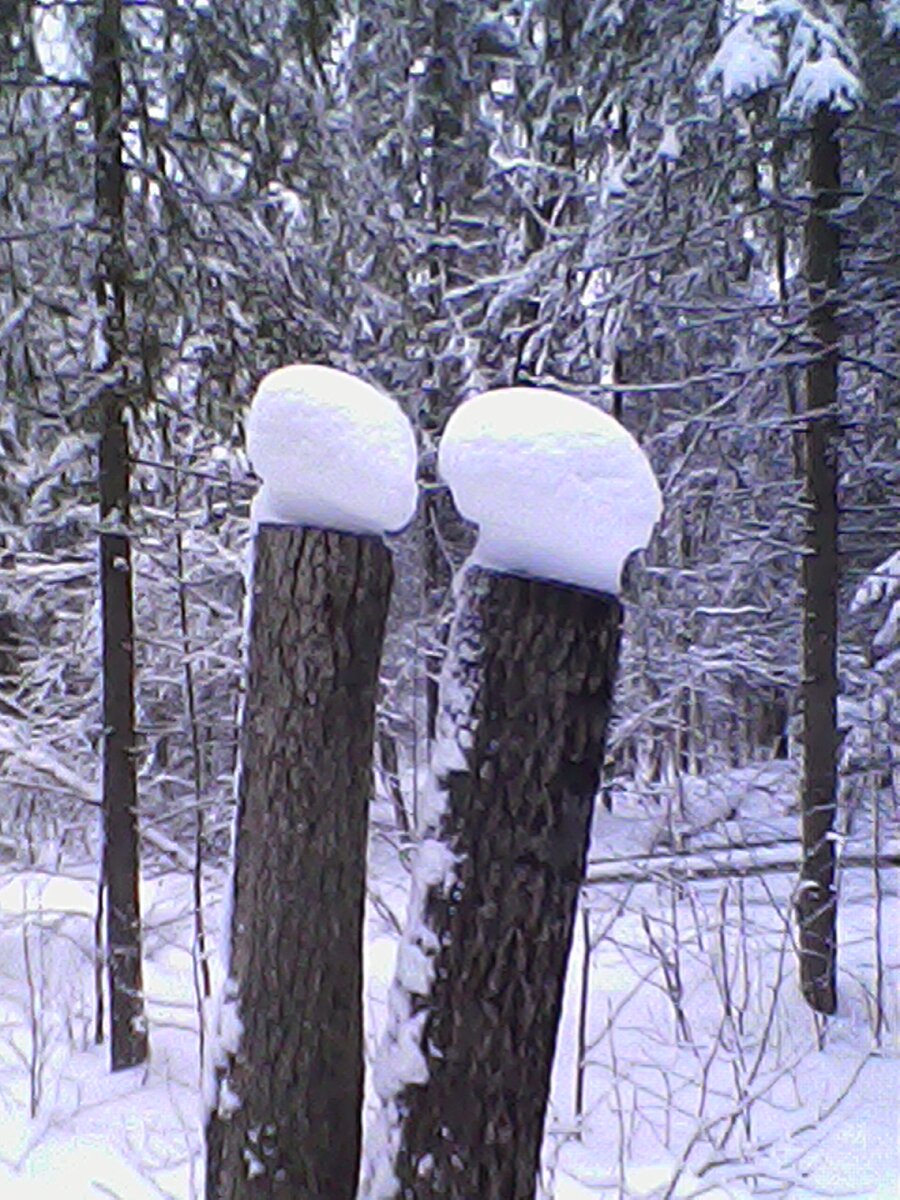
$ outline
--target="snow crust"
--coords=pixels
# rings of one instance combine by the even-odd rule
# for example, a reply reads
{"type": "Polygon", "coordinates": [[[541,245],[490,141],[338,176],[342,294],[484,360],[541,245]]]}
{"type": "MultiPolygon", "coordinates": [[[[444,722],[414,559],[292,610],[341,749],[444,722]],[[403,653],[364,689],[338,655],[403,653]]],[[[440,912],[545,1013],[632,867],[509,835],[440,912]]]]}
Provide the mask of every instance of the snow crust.
{"type": "Polygon", "coordinates": [[[322,365],[296,364],[273,371],[262,380],[251,405],[246,428],[248,457],[264,483],[253,504],[253,523],[301,524],[359,534],[373,534],[399,530],[410,521],[416,507],[416,444],[411,424],[397,403],[371,385],[343,371],[322,365]]]}
{"type": "Polygon", "coordinates": [[[659,488],[650,464],[635,440],[616,420],[586,402],[549,389],[516,387],[488,391],[463,403],[450,418],[440,446],[439,469],[461,513],[480,526],[472,562],[492,570],[541,578],[611,593],[618,592],[622,567],[630,553],[646,546],[662,508],[659,488]]]}

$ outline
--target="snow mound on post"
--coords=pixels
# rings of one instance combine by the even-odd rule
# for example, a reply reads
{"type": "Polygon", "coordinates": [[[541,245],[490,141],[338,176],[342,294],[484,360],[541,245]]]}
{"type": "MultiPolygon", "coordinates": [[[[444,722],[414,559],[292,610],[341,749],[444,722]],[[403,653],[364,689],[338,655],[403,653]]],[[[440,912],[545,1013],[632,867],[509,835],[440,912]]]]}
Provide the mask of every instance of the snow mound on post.
{"type": "Polygon", "coordinates": [[[450,486],[459,512],[479,525],[478,539],[471,561],[488,569],[557,581],[615,594],[619,588],[622,567],[630,552],[646,546],[661,511],[661,494],[650,464],[635,440],[616,420],[586,402],[549,389],[514,387],[486,392],[463,403],[450,418],[440,446],[439,473],[450,486]]]}
{"type": "Polygon", "coordinates": [[[246,428],[248,456],[264,484],[254,501],[253,523],[300,524],[361,534],[400,530],[412,517],[416,503],[416,445],[411,425],[397,403],[368,383],[340,370],[322,365],[300,364],[277,369],[263,379],[252,402],[246,428]]]}

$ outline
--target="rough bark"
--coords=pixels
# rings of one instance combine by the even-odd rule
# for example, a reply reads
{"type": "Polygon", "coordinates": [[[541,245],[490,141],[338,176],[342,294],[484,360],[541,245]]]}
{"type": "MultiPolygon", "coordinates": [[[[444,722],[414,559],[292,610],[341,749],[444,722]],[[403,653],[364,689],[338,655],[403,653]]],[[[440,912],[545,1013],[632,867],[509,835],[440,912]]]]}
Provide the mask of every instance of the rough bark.
{"type": "Polygon", "coordinates": [[[362,947],[367,822],[378,671],[392,576],[391,557],[380,539],[311,529],[265,526],[257,534],[250,631],[248,688],[242,730],[231,954],[242,1037],[220,1080],[241,1102],[236,1112],[212,1114],[207,1131],[209,1200],[353,1200],[358,1171],[363,1080],[362,947]]]}
{"type": "Polygon", "coordinates": [[[405,1115],[397,1167],[401,1196],[418,1200],[529,1200],[534,1194],[566,969],[618,659],[622,610],[614,596],[471,569],[464,584],[469,596],[454,629],[454,644],[480,642],[481,658],[472,718],[474,741],[466,755],[467,770],[447,775],[448,807],[440,834],[460,857],[452,889],[432,889],[425,919],[439,943],[423,1043],[430,1073],[426,1085],[407,1087],[400,1106],[405,1115]]]}
{"type": "Polygon", "coordinates": [[[839,202],[840,158],[837,115],[820,106],[812,121],[809,173],[812,199],[806,226],[807,271],[810,307],[808,324],[816,356],[806,369],[805,485],[807,514],[802,574],[803,596],[803,771],[801,800],[803,857],[797,901],[801,990],[808,1003],[818,1012],[830,1014],[836,1009],[836,918],[834,825],[836,812],[838,744],[837,721],[837,607],[838,589],[837,424],[838,340],[836,292],[839,281],[840,238],[830,212],[839,202]]]}
{"type": "Polygon", "coordinates": [[[118,526],[100,533],[100,566],[103,705],[103,874],[107,894],[106,925],[110,1005],[111,1063],[113,1071],[142,1063],[147,1057],[148,1043],[143,1003],[139,893],[139,843],[137,807],[134,680],[135,667],[131,557],[127,525],[129,518],[130,476],[126,413],[129,392],[126,323],[127,253],[125,230],[125,182],[122,147],[121,0],[104,0],[97,23],[91,95],[96,140],[95,203],[101,242],[95,290],[104,346],[104,381],[100,394],[101,433],[99,451],[100,518],[104,524],[118,526]]]}

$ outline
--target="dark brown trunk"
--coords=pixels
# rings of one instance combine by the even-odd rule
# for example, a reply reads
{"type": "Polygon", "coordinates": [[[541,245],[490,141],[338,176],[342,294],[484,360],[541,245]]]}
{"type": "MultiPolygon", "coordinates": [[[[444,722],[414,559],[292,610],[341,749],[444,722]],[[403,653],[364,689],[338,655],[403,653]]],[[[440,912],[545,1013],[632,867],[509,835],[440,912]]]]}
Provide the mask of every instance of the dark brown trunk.
{"type": "Polygon", "coordinates": [[[810,333],[817,356],[806,369],[807,420],[805,430],[806,525],[802,574],[804,626],[803,641],[803,771],[801,800],[803,857],[797,903],[799,930],[801,992],[816,1012],[831,1014],[836,1009],[836,918],[834,825],[836,812],[838,738],[836,721],[837,679],[838,510],[837,505],[837,398],[838,342],[836,291],[839,281],[840,235],[830,213],[839,201],[840,167],[837,115],[820,107],[812,120],[809,178],[813,197],[806,227],[810,333]]]}
{"type": "Polygon", "coordinates": [[[257,535],[249,644],[249,677],[242,732],[230,966],[242,1029],[239,1049],[220,1073],[220,1106],[207,1127],[207,1197],[211,1200],[353,1200],[358,1171],[363,1080],[362,946],[367,824],[379,660],[392,579],[391,556],[380,539],[302,528],[263,526],[257,535]],[[236,1095],[240,1106],[228,1116],[221,1096],[236,1095]]]}
{"type": "Polygon", "coordinates": [[[104,0],[97,25],[91,94],[96,141],[95,204],[102,247],[98,263],[96,291],[104,349],[104,382],[100,393],[101,433],[99,452],[100,521],[118,528],[100,533],[100,565],[103,701],[103,875],[107,893],[106,915],[112,1070],[118,1070],[142,1063],[147,1057],[148,1043],[143,1003],[139,892],[139,846],[137,807],[134,680],[135,667],[131,560],[128,528],[130,476],[126,415],[129,390],[126,326],[127,250],[125,236],[125,182],[122,154],[121,6],[119,0],[104,0]]]}
{"type": "Polygon", "coordinates": [[[464,604],[453,630],[448,671],[472,675],[472,645],[479,645],[467,770],[446,776],[447,808],[440,834],[459,857],[454,885],[430,890],[425,919],[436,937],[435,982],[426,1003],[430,1009],[422,1041],[428,1065],[428,1082],[406,1088],[398,1106],[405,1115],[397,1166],[401,1197],[425,1200],[530,1200],[534,1195],[567,962],[585,861],[618,657],[622,611],[616,598],[569,587],[471,569],[466,578],[464,604]]]}

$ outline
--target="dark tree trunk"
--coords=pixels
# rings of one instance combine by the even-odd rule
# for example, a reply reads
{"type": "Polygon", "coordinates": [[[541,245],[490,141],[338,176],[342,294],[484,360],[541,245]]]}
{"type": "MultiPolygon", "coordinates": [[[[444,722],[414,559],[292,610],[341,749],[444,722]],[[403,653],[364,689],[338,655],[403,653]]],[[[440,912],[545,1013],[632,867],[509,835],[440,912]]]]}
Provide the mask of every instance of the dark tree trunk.
{"type": "Polygon", "coordinates": [[[18,665],[20,641],[16,619],[13,613],[5,611],[0,611],[0,692],[12,685],[18,673],[18,665]]]}
{"type": "Polygon", "coordinates": [[[472,569],[465,579],[466,599],[453,630],[448,669],[453,675],[475,644],[479,646],[467,768],[443,779],[449,797],[440,835],[460,857],[451,889],[433,888],[427,897],[426,922],[436,937],[435,977],[427,1020],[422,1042],[428,1065],[428,1082],[406,1088],[398,1106],[405,1116],[397,1165],[401,1196],[418,1200],[529,1200],[534,1195],[565,976],[618,659],[622,610],[616,598],[579,589],[472,569]]]}
{"type": "Polygon", "coordinates": [[[104,347],[104,380],[100,394],[99,490],[101,522],[120,527],[100,533],[100,565],[103,699],[103,876],[105,880],[112,1070],[141,1064],[147,1058],[148,1044],[143,1003],[139,893],[139,846],[137,808],[134,679],[135,670],[132,582],[129,532],[130,472],[126,417],[129,388],[126,327],[127,250],[125,235],[125,182],[122,151],[121,0],[104,0],[96,29],[94,66],[91,94],[96,142],[95,203],[101,241],[96,283],[97,304],[104,347]]]}
{"type": "Polygon", "coordinates": [[[243,719],[231,943],[231,976],[235,983],[242,1034],[237,1054],[230,1058],[218,1080],[241,1104],[229,1117],[221,1105],[207,1126],[207,1195],[210,1200],[353,1200],[357,1182],[363,1085],[362,946],[367,824],[379,660],[392,579],[391,556],[380,539],[302,528],[263,526],[257,535],[250,631],[248,691],[243,719]]]}
{"type": "Polygon", "coordinates": [[[804,625],[803,644],[803,773],[801,798],[803,857],[797,903],[799,930],[801,992],[817,1012],[834,1013],[836,1006],[836,918],[834,825],[836,812],[838,741],[836,718],[837,678],[838,511],[837,506],[837,398],[838,342],[836,291],[839,281],[840,239],[830,212],[839,202],[840,162],[837,115],[820,106],[812,121],[809,179],[813,197],[806,227],[807,270],[810,308],[809,329],[817,356],[806,370],[807,419],[805,433],[806,529],[802,572],[804,625]]]}

